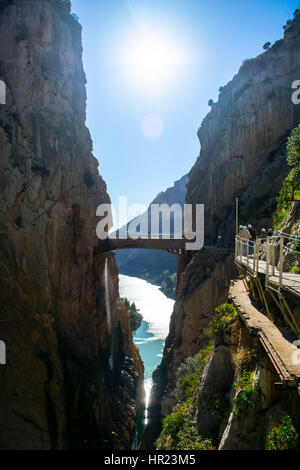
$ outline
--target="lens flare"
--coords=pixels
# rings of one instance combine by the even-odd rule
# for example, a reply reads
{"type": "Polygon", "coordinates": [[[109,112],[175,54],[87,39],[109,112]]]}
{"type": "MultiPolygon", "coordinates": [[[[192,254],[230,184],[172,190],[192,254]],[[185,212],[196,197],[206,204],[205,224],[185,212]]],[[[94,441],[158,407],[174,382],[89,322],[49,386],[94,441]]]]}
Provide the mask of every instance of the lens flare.
{"type": "Polygon", "coordinates": [[[156,140],[162,135],[164,126],[163,125],[163,121],[160,115],[156,114],[149,114],[144,117],[142,124],[142,131],[145,138],[151,140],[156,140]]]}

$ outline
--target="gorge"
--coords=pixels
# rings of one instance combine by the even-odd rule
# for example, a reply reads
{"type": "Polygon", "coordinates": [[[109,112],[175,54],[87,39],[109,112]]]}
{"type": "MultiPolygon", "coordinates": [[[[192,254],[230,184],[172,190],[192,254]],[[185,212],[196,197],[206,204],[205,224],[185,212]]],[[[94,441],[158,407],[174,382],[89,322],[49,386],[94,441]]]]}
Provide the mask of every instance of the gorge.
{"type": "Polygon", "coordinates": [[[6,449],[129,448],[134,432],[137,412],[142,405],[143,366],[137,348],[133,345],[127,312],[119,300],[117,270],[113,254],[93,255],[97,240],[95,232],[97,205],[109,201],[105,184],[98,173],[98,164],[92,153],[92,142],[85,124],[86,90],[82,63],[81,26],[70,14],[71,2],[58,0],[36,2],[13,0],[0,3],[0,74],[7,86],[7,105],[0,108],[1,196],[1,287],[1,338],[7,346],[7,365],[0,370],[0,447],[6,449]]]}
{"type": "MultiPolygon", "coordinates": [[[[0,340],[6,344],[6,365],[0,365],[0,448],[8,450],[60,450],[65,449],[130,450],[134,444],[137,427],[147,404],[145,430],[139,449],[173,449],[176,445],[164,427],[165,419],[179,410],[183,400],[178,393],[178,374],[197,357],[201,367],[193,398],[193,416],[187,426],[195,428],[206,444],[197,442],[198,448],[244,450],[265,449],[267,435],[288,413],[299,435],[299,388],[288,392],[288,397],[272,388],[277,377],[253,333],[247,330],[241,320],[243,313],[236,296],[243,295],[241,276],[238,285],[233,282],[241,275],[234,262],[235,198],[239,198],[239,218],[242,224],[252,223],[256,231],[271,226],[277,197],[288,171],[286,143],[291,132],[300,122],[300,105],[294,105],[291,99],[293,82],[300,78],[300,13],[286,26],[284,37],[255,58],[246,60],[232,80],[220,90],[219,98],[203,121],[198,131],[201,152],[190,172],[154,199],[153,203],[205,204],[205,247],[192,253],[181,250],[172,255],[163,251],[133,249],[107,253],[104,242],[96,237],[97,206],[111,202],[99,163],[94,156],[92,140],[86,125],[86,80],[82,59],[82,29],[67,0],[2,0],[0,4],[0,79],[6,83],[6,104],[0,106],[0,235],[1,239],[0,260],[0,340]],[[236,416],[233,400],[246,371],[259,383],[260,391],[247,417],[236,416]],[[143,317],[143,323],[133,336],[127,309],[120,298],[126,298],[135,303],[143,317]],[[230,327],[218,331],[213,340],[210,332],[215,309],[222,305],[230,327]],[[242,364],[249,351],[248,372],[242,364]],[[177,276],[176,293],[173,285],[176,272],[177,276]]],[[[291,221],[283,226],[290,233],[299,221],[297,202],[285,214],[291,221]]],[[[299,301],[293,300],[292,312],[299,322],[299,301]]],[[[184,443],[182,450],[193,450],[195,442],[184,443]]],[[[264,310],[258,301],[254,307],[264,310]]]]}

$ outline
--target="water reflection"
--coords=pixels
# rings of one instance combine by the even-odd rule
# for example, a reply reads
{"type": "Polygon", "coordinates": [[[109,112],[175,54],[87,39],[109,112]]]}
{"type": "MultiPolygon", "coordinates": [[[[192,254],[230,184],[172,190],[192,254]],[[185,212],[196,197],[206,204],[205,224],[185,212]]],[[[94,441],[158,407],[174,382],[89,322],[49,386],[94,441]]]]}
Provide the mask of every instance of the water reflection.
{"type": "Polygon", "coordinates": [[[174,300],[168,298],[160,291],[158,286],[155,286],[142,279],[121,275],[119,275],[120,297],[127,297],[130,302],[134,302],[143,316],[143,322],[134,335],[134,342],[139,348],[141,357],[144,363],[145,371],[145,383],[144,381],[146,400],[145,424],[147,424],[148,407],[151,387],[152,387],[152,374],[160,362],[162,357],[165,339],[169,330],[170,317],[172,313],[174,304],[174,300]]]}

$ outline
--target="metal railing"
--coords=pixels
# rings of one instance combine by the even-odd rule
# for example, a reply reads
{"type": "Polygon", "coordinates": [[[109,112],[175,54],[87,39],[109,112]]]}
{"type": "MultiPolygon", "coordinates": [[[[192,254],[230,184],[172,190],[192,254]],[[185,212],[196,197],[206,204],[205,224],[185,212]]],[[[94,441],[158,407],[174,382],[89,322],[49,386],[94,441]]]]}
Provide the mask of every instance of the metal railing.
{"type": "Polygon", "coordinates": [[[296,235],[292,235],[281,232],[276,232],[272,235],[265,238],[258,238],[254,240],[243,238],[237,235],[235,241],[235,260],[237,264],[242,265],[247,268],[248,273],[255,278],[260,274],[264,274],[266,287],[270,288],[279,292],[284,288],[297,292],[300,297],[300,234],[296,235]]]}

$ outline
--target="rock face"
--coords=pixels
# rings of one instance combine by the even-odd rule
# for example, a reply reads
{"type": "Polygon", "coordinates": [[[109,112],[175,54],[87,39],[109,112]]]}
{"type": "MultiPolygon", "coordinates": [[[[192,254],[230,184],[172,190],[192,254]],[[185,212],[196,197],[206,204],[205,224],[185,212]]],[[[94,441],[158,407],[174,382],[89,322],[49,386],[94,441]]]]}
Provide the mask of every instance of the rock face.
{"type": "Polygon", "coordinates": [[[81,27],[70,13],[70,2],[59,0],[5,0],[0,4],[0,77],[7,85],[7,106],[0,106],[0,182],[1,186],[0,229],[1,244],[0,255],[0,301],[1,305],[0,336],[7,346],[7,366],[0,366],[0,449],[129,448],[134,429],[138,405],[140,401],[143,366],[132,339],[127,311],[118,299],[118,274],[113,254],[94,256],[94,249],[98,241],[95,234],[97,205],[109,201],[105,184],[97,172],[98,163],[92,154],[92,142],[85,124],[86,94],[82,62],[81,27]]]}
{"type": "Polygon", "coordinates": [[[212,105],[211,111],[204,120],[198,132],[201,148],[200,156],[189,174],[186,199],[188,203],[205,203],[205,244],[211,246],[219,245],[218,249],[205,250],[195,255],[187,265],[181,264],[177,298],[161,366],[155,372],[151,406],[149,414],[149,426],[145,433],[144,446],[152,448],[161,428],[161,418],[170,412],[176,401],[173,395],[176,368],[184,358],[195,353],[209,341],[205,329],[216,307],[227,299],[229,280],[235,276],[233,256],[221,254],[221,247],[232,248],[234,244],[235,222],[235,198],[239,196],[239,223],[251,223],[256,231],[271,224],[271,217],[276,205],[275,198],[279,191],[282,181],[288,172],[285,147],[288,134],[300,121],[300,107],[292,103],[292,82],[300,78],[300,17],[298,16],[286,31],[283,40],[278,41],[267,51],[254,59],[245,61],[238,73],[221,91],[218,102],[212,105]]]}
{"type": "Polygon", "coordinates": [[[232,246],[235,225],[234,220],[235,211],[234,198],[240,197],[240,223],[251,223],[257,229],[270,224],[270,216],[275,208],[275,197],[278,193],[283,179],[287,173],[285,146],[287,135],[300,121],[300,105],[292,104],[292,82],[300,78],[300,20],[298,16],[286,32],[283,40],[278,41],[273,47],[255,59],[245,61],[238,73],[221,91],[218,102],[212,105],[211,111],[205,118],[198,132],[201,146],[201,153],[189,175],[187,202],[205,203],[206,227],[205,225],[206,243],[212,244],[216,242],[218,234],[222,234],[224,242],[227,246],[232,246]]]}
{"type": "Polygon", "coordinates": [[[299,395],[296,389],[284,392],[275,389],[274,383],[278,381],[278,377],[256,337],[250,334],[241,321],[237,321],[233,326],[230,334],[220,335],[216,342],[213,354],[208,362],[199,387],[197,424],[201,435],[212,440],[214,445],[220,450],[263,450],[267,448],[267,437],[272,428],[278,425],[284,416],[293,416],[294,425],[299,429],[299,395]],[[251,375],[251,384],[252,392],[247,401],[238,398],[245,391],[234,388],[233,383],[239,383],[243,370],[251,375]]]}

